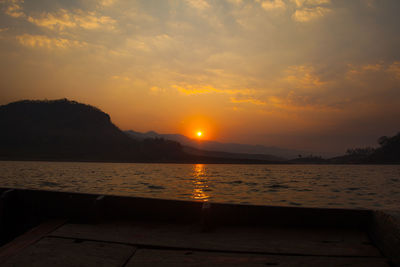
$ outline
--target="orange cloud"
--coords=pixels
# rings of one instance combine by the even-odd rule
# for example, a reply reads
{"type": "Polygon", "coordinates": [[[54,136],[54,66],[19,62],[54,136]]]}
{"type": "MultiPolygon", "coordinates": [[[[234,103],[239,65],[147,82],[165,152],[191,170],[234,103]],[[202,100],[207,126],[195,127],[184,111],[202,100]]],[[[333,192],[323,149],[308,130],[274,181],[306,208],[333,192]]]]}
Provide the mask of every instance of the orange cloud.
{"type": "Polygon", "coordinates": [[[295,12],[292,17],[295,21],[302,22],[306,22],[317,19],[324,16],[330,12],[331,11],[329,8],[321,7],[314,7],[310,8],[305,8],[297,10],[295,12]]]}
{"type": "Polygon", "coordinates": [[[300,95],[291,90],[287,95],[282,97],[278,96],[270,96],[267,103],[276,108],[289,111],[321,111],[325,112],[330,111],[337,111],[341,110],[341,109],[333,105],[321,104],[318,99],[312,97],[307,95],[300,95]]]}
{"type": "MultiPolygon", "coordinates": [[[[282,9],[286,9],[286,4],[281,0],[264,0],[266,1],[261,1],[261,5],[264,9],[269,11],[272,10],[282,9]]],[[[259,0],[258,2],[260,2],[259,0]]]]}
{"type": "Polygon", "coordinates": [[[315,72],[314,68],[308,65],[296,65],[298,66],[293,66],[289,67],[286,71],[287,75],[285,78],[286,81],[293,85],[297,87],[304,88],[309,88],[318,87],[322,86],[326,84],[326,82],[321,81],[319,77],[315,74],[315,72]]]}
{"type": "Polygon", "coordinates": [[[199,94],[203,94],[216,93],[233,95],[238,94],[242,94],[247,95],[255,92],[253,91],[255,90],[245,89],[222,89],[216,88],[210,85],[186,85],[182,86],[178,85],[172,85],[172,88],[174,88],[180,92],[185,94],[188,95],[199,94]]]}
{"type": "Polygon", "coordinates": [[[125,76],[124,76],[115,75],[111,77],[112,79],[117,80],[127,81],[131,81],[131,79],[129,77],[125,76]]]}
{"type": "Polygon", "coordinates": [[[345,76],[349,79],[359,79],[361,76],[370,74],[375,73],[379,73],[383,74],[384,73],[392,75],[396,77],[400,77],[400,62],[394,61],[396,62],[391,63],[390,65],[382,63],[383,62],[372,64],[357,65],[349,64],[348,66],[348,70],[345,76]]]}
{"type": "Polygon", "coordinates": [[[329,0],[291,0],[299,7],[301,7],[306,5],[310,6],[314,6],[326,4],[330,4],[332,2],[329,0]]]}
{"type": "Polygon", "coordinates": [[[320,18],[324,16],[332,11],[331,9],[327,7],[331,2],[330,0],[292,0],[295,4],[296,5],[296,9],[292,16],[292,19],[298,22],[307,22],[320,18]]]}
{"type": "Polygon", "coordinates": [[[99,4],[100,6],[104,7],[108,7],[114,4],[115,4],[116,0],[101,0],[99,4]]]}
{"type": "Polygon", "coordinates": [[[256,105],[265,105],[268,104],[264,101],[263,101],[256,99],[252,98],[238,99],[234,97],[231,97],[230,100],[232,103],[248,103],[256,105]]]}
{"type": "Polygon", "coordinates": [[[108,16],[103,16],[94,11],[89,12],[85,12],[79,9],[72,12],[65,9],[61,9],[56,12],[50,13],[42,13],[39,17],[28,16],[28,21],[38,26],[48,28],[53,30],[56,29],[62,30],[66,28],[71,28],[80,27],[88,30],[100,28],[110,30],[114,29],[116,22],[115,20],[108,16]]]}
{"type": "Polygon", "coordinates": [[[204,0],[186,0],[187,3],[191,6],[197,9],[202,10],[209,8],[210,6],[208,2],[204,0]]]}
{"type": "Polygon", "coordinates": [[[163,88],[155,86],[152,86],[150,89],[150,93],[154,95],[156,95],[161,94],[166,92],[167,91],[163,88]]]}
{"type": "Polygon", "coordinates": [[[42,35],[37,35],[23,34],[25,35],[20,35],[16,37],[20,44],[30,47],[51,48],[60,48],[62,49],[74,47],[82,47],[86,45],[86,43],[81,42],[74,40],[70,40],[62,38],[50,38],[46,36],[42,35]]]}
{"type": "Polygon", "coordinates": [[[24,17],[25,15],[25,13],[23,11],[22,5],[24,2],[24,0],[9,0],[4,2],[7,4],[5,11],[6,14],[15,18],[24,17]]]}

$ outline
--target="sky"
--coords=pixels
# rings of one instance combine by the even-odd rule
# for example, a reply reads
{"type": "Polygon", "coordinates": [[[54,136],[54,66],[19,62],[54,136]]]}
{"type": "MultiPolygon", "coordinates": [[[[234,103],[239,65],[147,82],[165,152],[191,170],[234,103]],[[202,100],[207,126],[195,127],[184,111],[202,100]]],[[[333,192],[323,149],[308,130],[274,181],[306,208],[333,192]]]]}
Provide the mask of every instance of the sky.
{"type": "Polygon", "coordinates": [[[93,105],[110,114],[112,121],[122,130],[148,131],[152,130],[162,133],[179,133],[194,138],[198,130],[203,132],[203,139],[283,147],[321,153],[342,154],[347,148],[375,146],[377,138],[383,135],[391,136],[400,131],[400,15],[400,1],[396,0],[139,0],[104,0],[100,1],[60,0],[0,0],[0,104],[25,99],[54,99],[65,98],[93,105]]]}

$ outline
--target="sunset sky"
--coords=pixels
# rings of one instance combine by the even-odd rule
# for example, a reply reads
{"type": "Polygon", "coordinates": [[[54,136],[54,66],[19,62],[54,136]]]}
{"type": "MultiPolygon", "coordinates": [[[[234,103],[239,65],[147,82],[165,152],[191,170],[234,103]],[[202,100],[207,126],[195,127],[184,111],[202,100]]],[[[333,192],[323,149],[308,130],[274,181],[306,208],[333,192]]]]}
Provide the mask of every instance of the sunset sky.
{"type": "Polygon", "coordinates": [[[319,152],[344,153],[347,148],[376,144],[376,139],[382,135],[393,135],[400,130],[400,0],[181,0],[144,0],[140,1],[122,0],[85,1],[75,0],[0,0],[0,105],[23,99],[50,99],[65,98],[97,106],[111,116],[113,122],[123,130],[147,131],[152,130],[162,133],[180,133],[194,138],[200,130],[204,138],[221,141],[284,147],[319,152]]]}

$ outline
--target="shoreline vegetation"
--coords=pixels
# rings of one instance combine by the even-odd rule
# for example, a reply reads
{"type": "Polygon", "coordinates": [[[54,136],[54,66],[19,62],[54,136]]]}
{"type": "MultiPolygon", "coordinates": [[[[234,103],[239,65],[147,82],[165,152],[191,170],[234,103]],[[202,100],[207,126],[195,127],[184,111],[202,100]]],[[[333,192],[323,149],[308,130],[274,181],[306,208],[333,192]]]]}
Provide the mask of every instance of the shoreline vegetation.
{"type": "Polygon", "coordinates": [[[133,138],[113,124],[109,115],[95,107],[66,99],[58,100],[27,100],[19,101],[0,106],[0,160],[44,161],[79,162],[162,163],[177,163],[238,164],[400,164],[400,133],[392,137],[384,136],[378,139],[379,148],[362,148],[348,149],[345,155],[327,159],[316,156],[299,156],[294,159],[285,159],[270,155],[263,155],[200,150],[184,146],[177,142],[161,138],[151,138],[140,140],[133,138]]]}

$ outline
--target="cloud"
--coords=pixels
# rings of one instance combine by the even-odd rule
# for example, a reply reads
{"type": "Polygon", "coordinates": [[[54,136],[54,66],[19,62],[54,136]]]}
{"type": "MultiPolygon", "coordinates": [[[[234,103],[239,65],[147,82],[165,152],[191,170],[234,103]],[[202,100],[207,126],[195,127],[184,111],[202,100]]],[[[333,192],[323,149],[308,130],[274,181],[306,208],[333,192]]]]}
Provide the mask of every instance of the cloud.
{"type": "Polygon", "coordinates": [[[264,105],[268,104],[264,101],[252,98],[246,98],[240,99],[239,97],[239,99],[235,97],[231,97],[230,99],[231,103],[248,103],[256,105],[264,105]]]}
{"type": "Polygon", "coordinates": [[[331,2],[331,0],[291,0],[298,6],[296,7],[311,6],[317,6],[326,4],[330,4],[331,2]]]}
{"type": "Polygon", "coordinates": [[[64,9],[60,9],[58,12],[54,13],[43,13],[39,18],[35,18],[31,16],[27,17],[28,21],[38,26],[47,28],[51,29],[60,28],[58,29],[62,30],[65,28],[76,27],[77,23],[73,20],[73,18],[68,11],[64,9]]]}
{"type": "Polygon", "coordinates": [[[132,49],[137,50],[144,52],[156,52],[154,51],[160,52],[174,50],[179,46],[178,42],[173,38],[167,34],[159,34],[161,35],[149,36],[139,36],[135,38],[127,38],[125,42],[126,47],[127,51],[132,49]]]}
{"type": "Polygon", "coordinates": [[[323,99],[319,98],[320,97],[305,94],[301,94],[297,93],[293,90],[290,90],[286,95],[280,96],[269,96],[266,104],[275,108],[283,110],[295,112],[298,111],[312,111],[333,112],[339,111],[343,108],[337,103],[331,103],[333,104],[324,103],[323,99]]]}
{"type": "Polygon", "coordinates": [[[247,89],[222,89],[216,88],[210,85],[190,85],[184,84],[186,85],[172,85],[171,87],[186,95],[203,94],[217,93],[222,94],[234,95],[241,94],[246,95],[253,94],[255,90],[247,89]]]}
{"type": "Polygon", "coordinates": [[[63,49],[75,47],[82,47],[86,45],[86,43],[62,38],[50,38],[46,36],[42,35],[35,35],[26,34],[17,36],[16,37],[18,41],[21,45],[29,47],[50,48],[58,48],[63,49]]]}
{"type": "Polygon", "coordinates": [[[282,1],[284,0],[264,0],[266,1],[261,1],[261,5],[264,9],[269,11],[271,10],[282,9],[286,9],[286,4],[282,1]]]}
{"type": "Polygon", "coordinates": [[[155,86],[153,86],[148,90],[150,90],[150,94],[154,95],[158,95],[166,92],[166,89],[164,88],[159,87],[155,86]]]}
{"type": "Polygon", "coordinates": [[[78,27],[89,30],[96,29],[98,28],[111,30],[114,29],[116,22],[115,20],[108,16],[103,16],[94,11],[86,12],[79,9],[73,11],[69,11],[65,9],[60,9],[56,12],[50,13],[43,13],[37,17],[28,16],[28,21],[38,26],[48,28],[53,30],[55,29],[62,30],[66,28],[74,28],[78,27]]]}
{"type": "MultiPolygon", "coordinates": [[[[186,95],[210,94],[213,93],[228,95],[232,96],[229,98],[231,103],[240,104],[247,103],[257,105],[266,105],[266,102],[256,98],[254,96],[257,92],[251,89],[224,89],[216,88],[210,85],[186,85],[184,86],[174,85],[171,87],[186,95]]],[[[159,89],[157,88],[156,92],[159,89]]]]}
{"type": "Polygon", "coordinates": [[[9,1],[5,1],[6,5],[5,13],[10,16],[15,18],[24,17],[25,15],[25,13],[23,11],[22,5],[24,2],[24,0],[7,0],[9,1]]]}
{"type": "Polygon", "coordinates": [[[127,76],[123,76],[115,75],[110,77],[115,80],[119,80],[128,82],[132,80],[127,76]]]}
{"type": "Polygon", "coordinates": [[[372,77],[372,75],[383,75],[385,74],[396,78],[400,78],[400,62],[394,61],[394,62],[385,64],[384,62],[364,64],[358,65],[348,64],[348,69],[346,73],[346,78],[354,80],[363,80],[368,79],[372,77]]]}
{"type": "Polygon", "coordinates": [[[310,8],[305,8],[297,10],[295,12],[292,17],[295,21],[302,22],[306,22],[320,18],[324,16],[330,12],[331,11],[329,8],[321,7],[314,7],[310,8]]]}
{"type": "Polygon", "coordinates": [[[295,3],[296,9],[292,16],[292,19],[298,22],[306,22],[314,20],[320,18],[324,16],[332,11],[331,9],[327,7],[332,2],[329,0],[292,0],[293,3],[295,3]]]}
{"type": "MultiPolygon", "coordinates": [[[[111,30],[115,28],[116,21],[110,17],[101,15],[94,11],[86,12],[80,9],[76,9],[72,11],[64,9],[59,9],[58,11],[50,13],[43,13],[38,16],[28,15],[24,12],[22,5],[25,0],[7,0],[3,2],[6,3],[5,13],[10,16],[17,18],[24,17],[30,22],[38,26],[48,28],[53,30],[56,29],[62,30],[66,28],[71,28],[80,27],[84,29],[96,29],[98,28],[111,30]]],[[[104,0],[100,2],[100,6],[105,7],[114,4],[115,0],[104,0]]]]}
{"type": "Polygon", "coordinates": [[[190,6],[200,10],[204,10],[209,8],[210,6],[208,2],[204,0],[186,0],[186,1],[190,6]]]}
{"type": "Polygon", "coordinates": [[[300,88],[313,88],[320,87],[326,84],[326,82],[321,81],[319,77],[315,74],[315,70],[312,66],[306,65],[295,65],[297,66],[292,66],[288,67],[286,71],[285,71],[287,75],[284,79],[288,82],[293,86],[300,88]]]}
{"type": "Polygon", "coordinates": [[[243,3],[243,0],[226,0],[227,2],[232,4],[235,5],[239,6],[240,5],[243,3]]]}
{"type": "Polygon", "coordinates": [[[108,7],[113,5],[114,3],[115,5],[116,0],[101,0],[99,4],[101,7],[108,7]]]}
{"type": "Polygon", "coordinates": [[[359,64],[349,64],[345,76],[344,85],[348,88],[352,88],[346,93],[349,95],[356,101],[370,102],[377,106],[381,106],[381,109],[389,108],[392,101],[399,98],[400,74],[400,61],[387,62],[381,61],[377,63],[359,64]]]}
{"type": "Polygon", "coordinates": [[[177,85],[172,85],[172,87],[176,89],[180,92],[187,95],[201,94],[218,93],[229,93],[229,91],[226,91],[226,92],[223,90],[217,89],[209,85],[201,86],[197,86],[187,85],[183,86],[177,85]]]}

